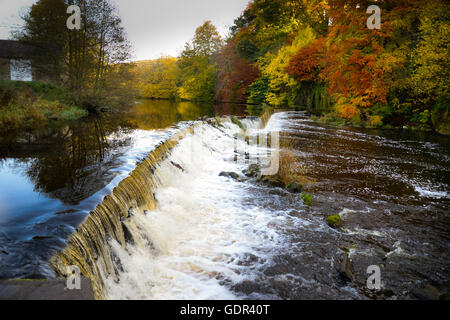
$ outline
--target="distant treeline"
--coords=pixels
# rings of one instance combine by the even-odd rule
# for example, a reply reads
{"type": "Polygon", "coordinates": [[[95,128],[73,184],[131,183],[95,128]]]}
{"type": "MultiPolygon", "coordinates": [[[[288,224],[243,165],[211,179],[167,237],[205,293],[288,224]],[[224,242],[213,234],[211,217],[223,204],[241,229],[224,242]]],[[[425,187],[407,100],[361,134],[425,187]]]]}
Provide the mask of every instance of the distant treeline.
{"type": "Polygon", "coordinates": [[[448,110],[449,104],[449,56],[450,6],[446,0],[419,1],[415,0],[383,0],[379,1],[341,0],[252,0],[240,17],[236,19],[226,39],[222,40],[213,25],[209,21],[197,29],[193,42],[188,44],[178,59],[167,57],[138,66],[140,95],[145,97],[250,103],[277,106],[294,106],[304,108],[317,115],[325,115],[324,120],[373,127],[385,125],[409,125],[413,127],[450,133],[448,110]],[[381,29],[368,29],[367,22],[369,15],[365,12],[370,5],[377,5],[381,10],[381,29]]]}

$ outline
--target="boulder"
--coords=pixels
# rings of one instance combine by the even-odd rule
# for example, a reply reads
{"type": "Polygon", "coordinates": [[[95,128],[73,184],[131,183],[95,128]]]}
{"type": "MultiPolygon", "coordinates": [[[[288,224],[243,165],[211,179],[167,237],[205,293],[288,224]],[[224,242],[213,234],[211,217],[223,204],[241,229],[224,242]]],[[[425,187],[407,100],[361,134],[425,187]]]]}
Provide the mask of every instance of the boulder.
{"type": "Polygon", "coordinates": [[[273,187],[275,187],[284,188],[285,186],[284,184],[278,177],[274,176],[262,176],[260,180],[259,181],[267,184],[273,187]]]}
{"type": "Polygon", "coordinates": [[[240,178],[239,174],[238,174],[234,172],[222,172],[218,175],[220,176],[230,178],[235,180],[239,180],[240,178]]]}
{"type": "Polygon", "coordinates": [[[243,174],[248,177],[254,177],[258,175],[260,171],[260,169],[258,165],[257,164],[253,164],[247,169],[242,171],[243,174]]]}
{"type": "Polygon", "coordinates": [[[352,262],[346,253],[341,259],[337,267],[339,275],[344,281],[354,281],[355,277],[354,272],[354,268],[352,262]]]}
{"type": "Polygon", "coordinates": [[[292,182],[294,183],[290,183],[287,187],[287,190],[292,193],[302,193],[303,191],[303,187],[302,185],[297,183],[298,182],[292,182]]]}

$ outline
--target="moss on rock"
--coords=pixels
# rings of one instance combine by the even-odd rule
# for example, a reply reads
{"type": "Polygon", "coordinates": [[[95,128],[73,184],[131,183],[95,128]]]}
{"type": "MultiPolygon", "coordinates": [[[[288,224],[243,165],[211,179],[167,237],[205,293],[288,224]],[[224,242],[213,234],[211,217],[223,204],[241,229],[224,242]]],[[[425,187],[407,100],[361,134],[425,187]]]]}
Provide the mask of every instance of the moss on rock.
{"type": "Polygon", "coordinates": [[[327,217],[326,221],[329,226],[333,228],[337,228],[341,226],[343,222],[339,214],[334,214],[336,215],[331,215],[327,217]]]}
{"type": "Polygon", "coordinates": [[[304,204],[308,206],[312,206],[312,196],[310,194],[306,193],[302,193],[301,195],[301,199],[302,199],[304,204]]]}

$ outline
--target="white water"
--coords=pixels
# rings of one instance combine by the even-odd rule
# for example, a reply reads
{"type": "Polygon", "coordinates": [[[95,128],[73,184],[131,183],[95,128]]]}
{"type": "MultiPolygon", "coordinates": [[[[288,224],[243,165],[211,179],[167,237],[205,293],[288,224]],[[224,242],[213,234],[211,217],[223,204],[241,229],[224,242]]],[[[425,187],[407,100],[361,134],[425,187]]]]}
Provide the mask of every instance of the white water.
{"type": "MultiPolygon", "coordinates": [[[[248,253],[260,258],[266,253],[276,249],[283,241],[270,225],[278,219],[274,214],[254,206],[243,205],[243,199],[247,195],[246,184],[218,176],[221,171],[241,172],[247,166],[233,161],[235,145],[233,135],[241,130],[229,122],[224,122],[222,131],[202,123],[196,127],[195,134],[185,137],[174,150],[169,159],[163,162],[160,168],[161,187],[156,192],[159,208],[154,211],[134,215],[127,224],[132,231],[136,241],[136,245],[128,245],[125,250],[117,243],[111,243],[115,255],[120,259],[123,268],[118,284],[111,279],[105,281],[110,299],[238,299],[223,283],[235,283],[254,277],[250,268],[241,268],[239,263],[248,253]],[[172,165],[170,160],[184,168],[184,172],[172,165]]],[[[246,120],[245,125],[256,129],[259,123],[246,120]]],[[[245,142],[238,141],[243,149],[245,142]]]]}

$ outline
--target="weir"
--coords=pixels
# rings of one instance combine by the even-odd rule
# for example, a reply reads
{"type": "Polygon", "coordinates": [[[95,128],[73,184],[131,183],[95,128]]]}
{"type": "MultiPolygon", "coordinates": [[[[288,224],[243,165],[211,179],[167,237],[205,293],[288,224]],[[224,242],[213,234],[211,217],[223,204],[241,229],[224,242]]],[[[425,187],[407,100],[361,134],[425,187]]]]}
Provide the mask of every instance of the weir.
{"type": "Polygon", "coordinates": [[[78,265],[83,276],[90,279],[96,299],[220,299],[351,299],[374,298],[365,289],[367,265],[382,263],[389,258],[390,273],[385,274],[398,298],[408,298],[415,281],[428,282],[432,274],[445,279],[445,267],[449,261],[442,255],[447,245],[445,223],[448,205],[447,187],[442,168],[448,167],[447,141],[429,135],[429,141],[399,139],[396,132],[377,137],[363,130],[340,130],[315,123],[303,112],[284,112],[273,114],[272,110],[260,119],[222,119],[198,121],[191,127],[161,144],[91,212],[86,220],[69,239],[67,247],[51,259],[51,264],[60,278],[68,277],[68,266],[78,265]],[[306,206],[299,195],[241,175],[248,171],[248,162],[235,161],[235,157],[265,160],[269,154],[241,139],[243,129],[250,136],[280,131],[281,142],[298,139],[302,153],[301,162],[315,164],[311,177],[325,181],[314,186],[313,206],[306,206]],[[351,259],[353,280],[345,285],[340,281],[347,252],[338,250],[349,243],[348,238],[357,245],[351,259]],[[326,224],[327,212],[342,215],[344,226],[338,233],[326,224]],[[427,233],[419,233],[414,224],[404,224],[403,206],[427,228],[427,233]],[[409,244],[411,238],[422,244],[431,238],[435,246],[428,255],[409,244]],[[402,194],[392,195],[392,182],[401,186],[402,194]],[[350,166],[348,160],[349,149],[357,161],[350,166]],[[237,174],[240,178],[224,177],[222,172],[237,174]],[[423,206],[433,204],[426,217],[423,206]],[[438,223],[429,224],[431,214],[437,218],[438,223]],[[349,185],[349,167],[354,178],[349,185]],[[410,165],[411,156],[418,165],[410,165]],[[426,169],[427,175],[415,174],[426,169]],[[430,176],[437,177],[430,186],[430,176]],[[388,199],[376,203],[372,199],[388,199]],[[397,166],[408,162],[408,167],[397,166]],[[425,269],[427,274],[418,276],[425,269]],[[393,158],[384,156],[393,153],[393,158]]]}
{"type": "Polygon", "coordinates": [[[113,254],[108,243],[112,239],[118,242],[122,247],[126,246],[127,241],[133,241],[127,221],[130,216],[137,213],[156,209],[156,201],[153,194],[159,183],[158,164],[169,155],[171,151],[186,134],[193,133],[193,126],[175,134],[169,139],[158,146],[139,164],[129,176],[119,183],[112,193],[104,198],[103,202],[96,207],[89,215],[85,222],[80,225],[75,233],[71,236],[65,249],[54,256],[50,261],[51,266],[59,277],[69,277],[69,266],[79,266],[82,275],[90,279],[96,299],[108,299],[103,280],[105,276],[111,277],[117,281],[117,275],[118,271],[113,254]]]}
{"type": "MultiPolygon", "coordinates": [[[[121,262],[112,249],[111,242],[115,242],[126,250],[128,244],[133,244],[143,248],[151,248],[152,244],[143,231],[137,216],[142,215],[147,211],[151,211],[157,209],[157,201],[154,194],[156,189],[161,185],[161,163],[170,156],[172,151],[187,134],[194,134],[195,124],[187,129],[182,130],[154,149],[134,170],[129,176],[119,183],[112,193],[104,198],[101,204],[97,206],[69,239],[67,245],[63,251],[58,253],[50,260],[50,264],[59,278],[66,278],[72,275],[70,266],[77,266],[83,276],[90,279],[96,299],[109,299],[105,280],[119,282],[119,273],[123,272],[121,262]]],[[[273,112],[267,112],[256,121],[247,119],[241,121],[244,127],[251,126],[257,123],[257,127],[264,127],[273,112]]],[[[221,119],[230,126],[235,126],[237,130],[241,130],[231,122],[230,118],[221,119]]],[[[223,125],[216,121],[216,129],[224,130],[223,125]]],[[[177,164],[171,164],[176,168],[177,164]]],[[[204,126],[209,126],[205,122],[204,126]]]]}
{"type": "Polygon", "coordinates": [[[276,112],[273,108],[269,108],[260,115],[261,127],[262,129],[265,128],[271,117],[276,112]]]}

